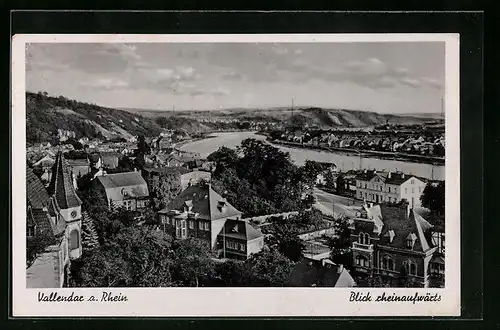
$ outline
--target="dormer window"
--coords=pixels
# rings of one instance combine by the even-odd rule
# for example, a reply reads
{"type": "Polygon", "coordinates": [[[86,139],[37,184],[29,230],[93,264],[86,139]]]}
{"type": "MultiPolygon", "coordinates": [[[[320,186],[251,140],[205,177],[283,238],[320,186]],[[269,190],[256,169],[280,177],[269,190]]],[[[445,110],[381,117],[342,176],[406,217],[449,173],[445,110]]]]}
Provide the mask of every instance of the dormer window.
{"type": "Polygon", "coordinates": [[[184,208],[186,212],[191,212],[193,207],[193,205],[192,200],[186,200],[184,204],[184,208]]]}
{"type": "Polygon", "coordinates": [[[406,247],[409,249],[413,249],[416,239],[416,235],[413,233],[410,233],[406,239],[406,247]]]}
{"type": "Polygon", "coordinates": [[[226,208],[226,204],[227,204],[225,200],[222,200],[218,201],[218,206],[217,206],[220,212],[224,212],[226,208]]]}

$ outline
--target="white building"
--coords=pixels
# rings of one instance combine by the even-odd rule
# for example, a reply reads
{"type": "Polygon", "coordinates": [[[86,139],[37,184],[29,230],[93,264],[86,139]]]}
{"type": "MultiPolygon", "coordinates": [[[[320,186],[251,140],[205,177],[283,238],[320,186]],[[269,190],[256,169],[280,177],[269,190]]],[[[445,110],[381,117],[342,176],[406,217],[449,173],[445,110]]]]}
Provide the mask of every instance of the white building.
{"type": "Polygon", "coordinates": [[[420,197],[426,185],[425,179],[410,175],[398,172],[381,172],[373,170],[370,171],[366,170],[356,177],[356,194],[357,198],[376,203],[381,203],[385,202],[396,203],[404,199],[408,201],[411,208],[421,207],[420,197]]]}

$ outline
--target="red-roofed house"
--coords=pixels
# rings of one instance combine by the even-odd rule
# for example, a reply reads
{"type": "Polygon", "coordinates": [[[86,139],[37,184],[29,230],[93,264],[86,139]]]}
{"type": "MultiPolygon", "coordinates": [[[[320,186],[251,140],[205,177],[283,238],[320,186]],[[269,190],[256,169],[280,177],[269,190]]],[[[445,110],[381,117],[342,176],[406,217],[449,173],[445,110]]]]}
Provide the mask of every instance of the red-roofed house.
{"type": "Polygon", "coordinates": [[[253,253],[257,253],[263,248],[264,235],[251,226],[248,222],[241,220],[242,213],[235,208],[224,198],[214,191],[209,184],[201,183],[187,188],[163,210],[159,211],[159,217],[165,231],[180,239],[194,237],[206,241],[208,247],[214,251],[221,257],[240,259],[246,259],[253,253]]]}
{"type": "Polygon", "coordinates": [[[383,205],[365,206],[366,215],[353,219],[351,227],[351,235],[354,267],[357,273],[379,275],[391,286],[395,286],[404,278],[413,280],[414,285],[420,287],[429,287],[430,265],[431,261],[438,254],[438,246],[435,246],[432,240],[433,226],[409,207],[383,205]]]}

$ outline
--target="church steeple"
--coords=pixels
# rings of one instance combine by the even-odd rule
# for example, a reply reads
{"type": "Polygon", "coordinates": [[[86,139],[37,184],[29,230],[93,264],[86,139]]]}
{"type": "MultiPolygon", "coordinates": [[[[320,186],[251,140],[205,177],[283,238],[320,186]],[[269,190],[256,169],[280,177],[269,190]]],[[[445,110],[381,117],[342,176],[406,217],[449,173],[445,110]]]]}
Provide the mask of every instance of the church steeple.
{"type": "Polygon", "coordinates": [[[49,192],[54,196],[59,208],[63,209],[67,209],[81,206],[82,202],[76,193],[72,181],[71,170],[69,169],[65,159],[63,155],[62,151],[59,151],[56,156],[51,183],[49,187],[49,192]]]}

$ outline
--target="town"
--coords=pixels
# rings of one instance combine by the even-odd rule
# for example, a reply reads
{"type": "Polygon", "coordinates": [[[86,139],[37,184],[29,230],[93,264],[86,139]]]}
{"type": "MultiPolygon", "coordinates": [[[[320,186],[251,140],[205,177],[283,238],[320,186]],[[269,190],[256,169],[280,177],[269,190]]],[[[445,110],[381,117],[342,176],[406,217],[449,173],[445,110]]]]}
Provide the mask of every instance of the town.
{"type": "Polygon", "coordinates": [[[396,170],[358,168],[345,170],[340,164],[309,159],[302,165],[295,164],[288,153],[278,147],[284,143],[293,147],[311,146],[350,149],[395,152],[438,158],[444,156],[443,128],[393,126],[386,124],[369,131],[324,131],[313,128],[264,126],[257,133],[265,139],[246,138],[235,148],[221,146],[206,157],[184,148],[188,144],[217,138],[208,134],[190,134],[185,131],[165,128],[156,136],[130,136],[126,138],[89,138],[63,128],[53,132],[52,142],[31,143],[27,148],[26,186],[27,196],[27,286],[38,288],[52,287],[213,286],[376,287],[444,287],[445,232],[444,227],[444,182],[396,170]]]}

